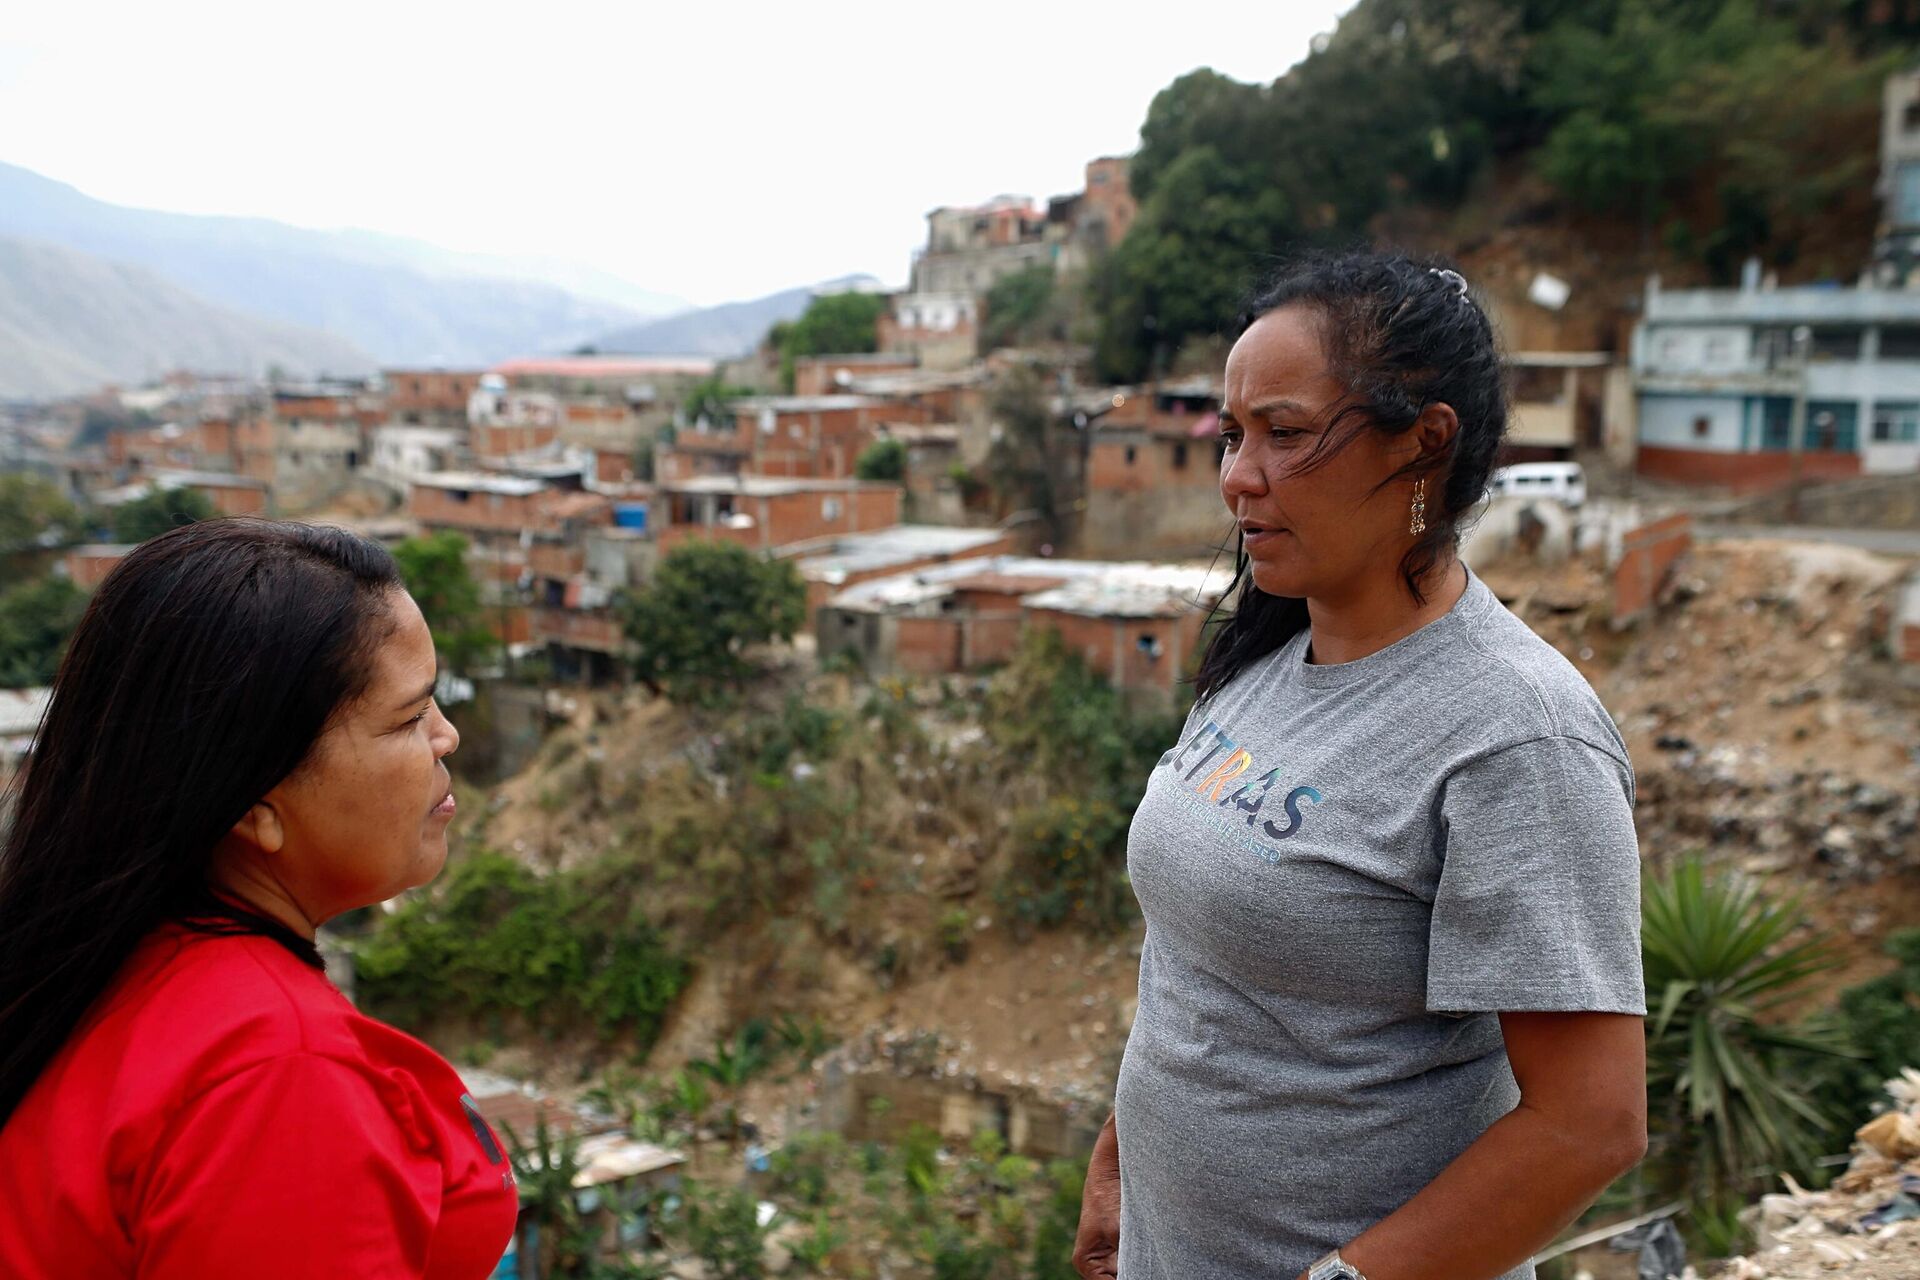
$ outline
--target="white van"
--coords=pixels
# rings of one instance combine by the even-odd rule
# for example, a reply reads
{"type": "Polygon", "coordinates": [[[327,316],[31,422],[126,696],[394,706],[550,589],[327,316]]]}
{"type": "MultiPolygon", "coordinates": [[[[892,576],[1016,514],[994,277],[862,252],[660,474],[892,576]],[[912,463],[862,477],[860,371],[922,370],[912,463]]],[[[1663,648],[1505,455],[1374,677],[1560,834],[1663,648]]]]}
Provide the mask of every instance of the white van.
{"type": "Polygon", "coordinates": [[[1573,462],[1519,463],[1497,469],[1491,479],[1488,490],[1490,497],[1513,496],[1553,499],[1573,508],[1581,507],[1586,497],[1586,483],[1581,465],[1573,462]]]}

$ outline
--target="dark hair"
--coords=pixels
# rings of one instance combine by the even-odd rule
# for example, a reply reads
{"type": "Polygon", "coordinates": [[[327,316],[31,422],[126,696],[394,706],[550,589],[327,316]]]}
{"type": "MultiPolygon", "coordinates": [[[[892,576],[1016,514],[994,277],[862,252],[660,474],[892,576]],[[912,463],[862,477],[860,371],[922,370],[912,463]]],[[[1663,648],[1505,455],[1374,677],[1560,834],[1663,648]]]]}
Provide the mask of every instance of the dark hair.
{"type": "Polygon", "coordinates": [[[0,1127],[142,938],[169,919],[208,931],[266,933],[318,964],[311,941],[212,892],[205,873],[214,847],[255,802],[301,765],[336,712],[367,689],[373,652],[392,629],[387,591],[401,586],[395,563],[383,547],[340,529],[252,519],[218,519],[176,528],[137,547],[109,574],[88,605],[54,681],[50,703],[17,790],[12,826],[0,851],[0,1127]]]}
{"type": "MultiPolygon", "coordinates": [[[[1272,310],[1302,304],[1316,311],[1331,373],[1348,392],[1301,466],[1304,471],[1320,465],[1366,429],[1394,437],[1410,430],[1424,408],[1444,402],[1456,413],[1460,425],[1446,448],[1414,458],[1382,481],[1380,489],[1408,474],[1443,477],[1426,504],[1426,529],[1402,559],[1400,573],[1415,602],[1424,602],[1421,584],[1445,550],[1457,548],[1461,519],[1483,494],[1507,427],[1508,395],[1503,361],[1487,314],[1468,294],[1465,280],[1444,263],[1419,261],[1395,252],[1354,251],[1295,259],[1260,289],[1239,319],[1237,335],[1272,310]]],[[[1236,557],[1237,602],[1232,612],[1208,619],[1212,632],[1194,680],[1199,698],[1208,698],[1248,665],[1279,648],[1309,623],[1305,600],[1266,594],[1254,585],[1243,549],[1236,557]]]]}

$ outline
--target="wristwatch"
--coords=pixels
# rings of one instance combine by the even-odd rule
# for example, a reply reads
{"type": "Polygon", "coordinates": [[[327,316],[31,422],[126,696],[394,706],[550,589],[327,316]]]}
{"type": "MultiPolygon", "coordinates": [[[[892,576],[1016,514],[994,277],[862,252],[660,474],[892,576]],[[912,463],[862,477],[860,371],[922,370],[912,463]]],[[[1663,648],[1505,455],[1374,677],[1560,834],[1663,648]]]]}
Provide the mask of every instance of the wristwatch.
{"type": "Polygon", "coordinates": [[[1365,1276],[1353,1266],[1342,1259],[1337,1247],[1313,1263],[1308,1271],[1308,1280],[1366,1280],[1365,1276]]]}

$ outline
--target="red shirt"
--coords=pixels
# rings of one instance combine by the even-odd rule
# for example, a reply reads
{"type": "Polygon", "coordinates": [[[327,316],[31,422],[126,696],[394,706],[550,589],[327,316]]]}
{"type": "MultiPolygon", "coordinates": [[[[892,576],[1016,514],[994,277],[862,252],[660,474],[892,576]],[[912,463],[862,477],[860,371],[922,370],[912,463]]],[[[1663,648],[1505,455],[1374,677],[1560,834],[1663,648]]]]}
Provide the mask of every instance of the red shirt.
{"type": "Polygon", "coordinates": [[[266,937],[201,935],[167,925],[141,945],[0,1131],[0,1277],[25,1280],[483,1280],[500,1259],[517,1219],[517,1192],[505,1151],[473,1107],[455,1070],[424,1044],[357,1011],[324,976],[266,937]]]}

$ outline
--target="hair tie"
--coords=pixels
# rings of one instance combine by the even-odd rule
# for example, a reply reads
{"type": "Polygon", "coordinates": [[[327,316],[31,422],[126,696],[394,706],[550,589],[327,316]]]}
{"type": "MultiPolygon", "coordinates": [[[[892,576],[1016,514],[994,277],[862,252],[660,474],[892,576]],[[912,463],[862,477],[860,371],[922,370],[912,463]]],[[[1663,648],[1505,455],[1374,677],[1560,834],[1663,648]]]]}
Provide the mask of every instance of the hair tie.
{"type": "Polygon", "coordinates": [[[1452,286],[1458,298],[1464,303],[1470,303],[1467,280],[1458,272],[1449,268],[1429,268],[1430,273],[1436,275],[1444,282],[1452,286]]]}

